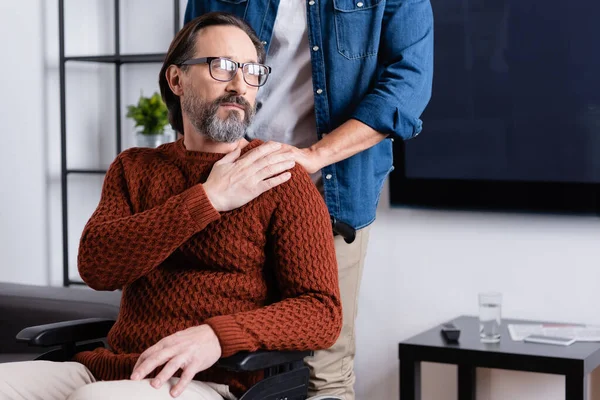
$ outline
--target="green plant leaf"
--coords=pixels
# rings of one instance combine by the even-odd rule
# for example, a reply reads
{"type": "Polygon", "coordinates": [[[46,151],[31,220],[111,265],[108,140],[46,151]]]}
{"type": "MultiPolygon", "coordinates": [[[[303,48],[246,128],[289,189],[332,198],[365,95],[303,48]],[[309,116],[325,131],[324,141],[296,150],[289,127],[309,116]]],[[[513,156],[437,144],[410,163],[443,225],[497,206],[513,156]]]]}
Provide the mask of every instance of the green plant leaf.
{"type": "Polygon", "coordinates": [[[159,93],[155,92],[151,97],[147,97],[140,95],[137,105],[128,105],[126,117],[131,119],[135,122],[135,126],[142,128],[141,133],[146,134],[155,134],[164,132],[164,128],[168,123],[168,110],[159,93]]]}

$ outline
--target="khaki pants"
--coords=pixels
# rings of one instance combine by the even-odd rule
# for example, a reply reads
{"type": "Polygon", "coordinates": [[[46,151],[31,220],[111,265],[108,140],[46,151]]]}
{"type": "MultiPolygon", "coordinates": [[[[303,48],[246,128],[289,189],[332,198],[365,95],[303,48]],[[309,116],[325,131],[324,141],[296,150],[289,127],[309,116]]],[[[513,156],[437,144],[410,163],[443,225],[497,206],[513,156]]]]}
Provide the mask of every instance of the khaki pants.
{"type": "Polygon", "coordinates": [[[357,312],[358,296],[369,236],[370,226],[357,231],[356,238],[353,243],[347,244],[340,235],[335,237],[335,244],[338,267],[340,291],[343,310],[343,325],[341,333],[335,344],[329,349],[315,352],[315,356],[307,358],[306,361],[311,371],[309,391],[309,396],[333,395],[338,396],[345,400],[355,400],[354,386],[355,380],[354,367],[355,345],[355,332],[354,325],[357,312]]]}
{"type": "MultiPolygon", "coordinates": [[[[134,381],[127,380],[115,381],[97,381],[88,369],[80,363],[70,362],[29,361],[25,362],[6,363],[0,364],[0,400],[109,400],[124,399],[173,400],[169,392],[179,378],[172,378],[159,389],[150,386],[150,380],[134,381]]],[[[184,400],[236,400],[225,385],[192,381],[177,399],[184,400]]]]}

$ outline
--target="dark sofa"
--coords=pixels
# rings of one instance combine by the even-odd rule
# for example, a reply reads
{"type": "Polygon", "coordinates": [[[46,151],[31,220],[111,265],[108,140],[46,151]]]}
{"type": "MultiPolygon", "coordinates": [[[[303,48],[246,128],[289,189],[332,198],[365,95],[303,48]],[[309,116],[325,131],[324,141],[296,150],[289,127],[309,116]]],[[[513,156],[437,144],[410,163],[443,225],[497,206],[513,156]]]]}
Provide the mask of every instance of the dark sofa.
{"type": "Polygon", "coordinates": [[[15,339],[16,334],[25,327],[77,319],[97,317],[104,318],[116,318],[118,313],[121,295],[121,291],[109,292],[98,292],[85,287],[50,287],[4,283],[0,283],[0,362],[27,360],[33,359],[45,349],[31,348],[24,344],[17,343],[15,339]]]}

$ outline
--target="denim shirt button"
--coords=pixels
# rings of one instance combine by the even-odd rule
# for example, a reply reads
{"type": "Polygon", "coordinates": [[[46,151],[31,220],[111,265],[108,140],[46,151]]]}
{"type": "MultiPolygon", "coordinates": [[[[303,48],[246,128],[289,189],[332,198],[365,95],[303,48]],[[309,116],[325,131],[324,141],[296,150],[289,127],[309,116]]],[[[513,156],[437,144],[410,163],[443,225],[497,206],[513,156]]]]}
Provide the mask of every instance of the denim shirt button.
{"type": "Polygon", "coordinates": [[[267,43],[266,41],[265,41],[263,41],[261,42],[264,47],[267,43]]]}
{"type": "Polygon", "coordinates": [[[359,2],[356,4],[358,8],[363,7],[364,4],[362,2],[359,2]]]}
{"type": "Polygon", "coordinates": [[[311,6],[315,4],[315,2],[316,1],[313,0],[309,1],[309,5],[311,5],[311,6]]]}
{"type": "Polygon", "coordinates": [[[328,174],[324,177],[328,180],[330,180],[332,177],[332,175],[330,174],[328,174]]]}
{"type": "Polygon", "coordinates": [[[323,90],[319,88],[319,89],[316,90],[317,95],[318,94],[322,94],[323,90]]]}
{"type": "Polygon", "coordinates": [[[319,47],[317,46],[315,46],[311,49],[314,51],[318,51],[319,49],[319,47]]]}

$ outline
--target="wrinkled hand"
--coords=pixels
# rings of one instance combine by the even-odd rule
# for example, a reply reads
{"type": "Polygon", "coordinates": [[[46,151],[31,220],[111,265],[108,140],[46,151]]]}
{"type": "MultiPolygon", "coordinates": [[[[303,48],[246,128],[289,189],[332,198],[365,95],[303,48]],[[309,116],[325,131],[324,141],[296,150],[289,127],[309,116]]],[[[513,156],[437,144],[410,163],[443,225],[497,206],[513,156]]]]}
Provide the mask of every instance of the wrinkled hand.
{"type": "Polygon", "coordinates": [[[310,148],[305,148],[301,149],[291,145],[286,144],[282,144],[281,148],[276,154],[283,154],[287,160],[291,160],[294,161],[300,165],[310,174],[314,173],[322,169],[325,165],[320,159],[316,151],[310,148]]]}
{"type": "Polygon", "coordinates": [[[261,145],[240,157],[241,147],[237,148],[215,163],[207,180],[203,185],[206,193],[214,208],[218,211],[229,211],[242,206],[266,191],[289,180],[292,174],[288,172],[283,172],[295,166],[294,160],[277,151],[281,149],[281,143],[269,142],[261,145]]]}
{"type": "Polygon", "coordinates": [[[181,368],[182,372],[179,382],[169,391],[173,397],[179,396],[198,372],[205,370],[212,366],[221,357],[221,349],[219,341],[215,333],[209,325],[201,325],[180,331],[164,338],[142,353],[134,367],[131,377],[132,380],[142,380],[156,368],[166,363],[162,370],[150,383],[157,390],[181,368]]]}

